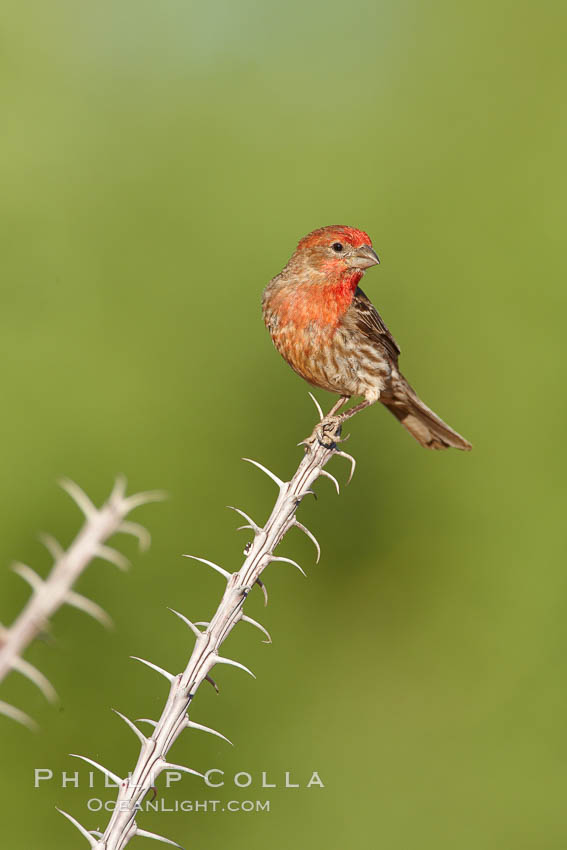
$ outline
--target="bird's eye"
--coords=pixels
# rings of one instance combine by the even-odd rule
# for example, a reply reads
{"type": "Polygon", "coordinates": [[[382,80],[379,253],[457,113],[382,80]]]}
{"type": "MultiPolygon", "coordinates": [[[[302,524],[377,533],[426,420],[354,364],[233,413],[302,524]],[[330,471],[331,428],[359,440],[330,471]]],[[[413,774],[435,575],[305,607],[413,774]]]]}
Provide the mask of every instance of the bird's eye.
{"type": "Polygon", "coordinates": [[[337,253],[341,253],[343,250],[343,245],[339,242],[334,242],[331,247],[337,253]]]}

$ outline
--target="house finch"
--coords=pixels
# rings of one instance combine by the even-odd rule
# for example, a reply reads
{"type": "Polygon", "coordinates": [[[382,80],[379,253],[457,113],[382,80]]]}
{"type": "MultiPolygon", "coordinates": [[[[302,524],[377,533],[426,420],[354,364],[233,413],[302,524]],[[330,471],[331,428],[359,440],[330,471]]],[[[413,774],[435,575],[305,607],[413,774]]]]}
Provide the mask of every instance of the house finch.
{"type": "Polygon", "coordinates": [[[398,369],[399,348],[374,306],[358,285],[366,269],[380,262],[368,235],[359,229],[336,225],[317,229],[302,239],[283,271],[271,280],[263,294],[263,318],[276,348],[291,367],[311,384],[341,395],[329,415],[341,421],[379,400],[383,403],[422,446],[433,449],[457,448],[468,451],[472,445],[451,428],[423,403],[398,369]],[[363,397],[363,401],[339,415],[337,411],[353,396],[363,397]]]}

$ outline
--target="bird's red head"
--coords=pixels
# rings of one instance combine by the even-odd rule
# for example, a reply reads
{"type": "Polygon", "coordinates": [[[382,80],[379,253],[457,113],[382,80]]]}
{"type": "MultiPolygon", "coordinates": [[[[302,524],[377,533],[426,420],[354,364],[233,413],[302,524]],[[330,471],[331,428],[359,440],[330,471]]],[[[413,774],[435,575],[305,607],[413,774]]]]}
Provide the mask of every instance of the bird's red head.
{"type": "Polygon", "coordinates": [[[266,290],[264,308],[277,315],[281,328],[291,323],[297,328],[305,327],[313,323],[332,330],[337,327],[341,317],[350,305],[359,282],[367,268],[380,262],[372,247],[369,236],[363,231],[343,225],[334,225],[320,228],[310,233],[300,241],[295,252],[283,270],[271,283],[266,290]]]}
{"type": "Polygon", "coordinates": [[[370,238],[366,232],[350,227],[342,225],[331,225],[316,229],[299,241],[298,248],[300,251],[304,248],[331,246],[334,241],[342,242],[352,248],[358,248],[364,245],[372,246],[370,238]]]}
{"type": "Polygon", "coordinates": [[[309,266],[313,269],[334,277],[357,273],[361,276],[363,271],[372,265],[379,263],[379,259],[372,248],[372,244],[368,234],[355,228],[342,225],[332,225],[317,229],[306,236],[299,242],[294,258],[309,266]]]}

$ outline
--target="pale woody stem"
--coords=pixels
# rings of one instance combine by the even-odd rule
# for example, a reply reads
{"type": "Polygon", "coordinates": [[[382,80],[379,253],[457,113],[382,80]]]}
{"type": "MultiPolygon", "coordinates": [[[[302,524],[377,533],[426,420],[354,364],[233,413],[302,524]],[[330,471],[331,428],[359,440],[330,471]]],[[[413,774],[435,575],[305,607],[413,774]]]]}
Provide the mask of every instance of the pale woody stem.
{"type": "Polygon", "coordinates": [[[187,710],[199,686],[219,659],[218,649],[242,616],[242,609],[247,596],[266,567],[272,560],[275,548],[296,521],[295,516],[298,506],[328,462],[338,451],[332,439],[338,439],[340,432],[339,423],[332,423],[326,432],[325,446],[316,437],[306,441],[306,453],[290,482],[279,482],[280,492],[271,514],[264,527],[256,530],[254,539],[240,571],[229,576],[224,594],[216,612],[205,631],[197,639],[193,652],[183,673],[172,677],[170,691],[166,704],[150,738],[144,739],[136,766],[130,777],[122,781],[113,813],[105,831],[92,846],[99,850],[123,850],[133,836],[140,833],[135,820],[137,809],[154,784],[159,773],[167,767],[167,753],[179,735],[188,724],[187,710]]]}
{"type": "MultiPolygon", "coordinates": [[[[109,538],[118,531],[135,536],[143,547],[149,545],[149,532],[139,524],[124,520],[131,510],[147,502],[162,499],[164,494],[156,492],[143,493],[126,497],[125,492],[126,481],[119,477],[109,498],[101,508],[97,509],[82,490],[73,482],[67,480],[60,482],[85,515],[85,523],[66,552],[52,537],[44,536],[43,540],[54,559],[54,564],[47,578],[43,579],[29,567],[23,564],[15,564],[14,570],[32,586],[32,594],[23,610],[11,626],[0,630],[0,683],[10,671],[15,670],[26,676],[38,686],[49,700],[56,699],[56,692],[44,675],[21,657],[24,651],[39,633],[47,628],[50,618],[65,603],[81,610],[108,626],[111,622],[110,617],[94,602],[75,592],[73,587],[78,578],[94,558],[102,558],[124,569],[129,565],[127,559],[116,550],[105,545],[109,538]]],[[[29,726],[36,726],[25,713],[6,703],[0,701],[0,712],[29,726]]]]}
{"type": "Polygon", "coordinates": [[[113,504],[107,504],[91,521],[86,523],[67,552],[63,554],[53,567],[48,579],[40,584],[38,592],[33,593],[25,607],[6,633],[0,649],[0,683],[13,667],[14,659],[21,655],[37,634],[45,628],[51,616],[65,601],[65,597],[87,565],[96,555],[96,548],[115,532],[122,518],[113,504]]]}

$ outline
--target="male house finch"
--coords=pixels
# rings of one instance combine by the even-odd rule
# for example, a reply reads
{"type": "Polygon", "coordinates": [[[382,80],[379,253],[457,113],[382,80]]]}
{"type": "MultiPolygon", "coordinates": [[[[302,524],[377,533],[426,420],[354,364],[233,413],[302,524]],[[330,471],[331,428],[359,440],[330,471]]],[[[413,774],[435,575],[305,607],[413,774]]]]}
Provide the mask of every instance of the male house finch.
{"type": "Polygon", "coordinates": [[[374,306],[358,285],[366,269],[380,262],[366,233],[351,227],[335,225],[320,228],[304,237],[282,272],[272,279],[264,291],[262,306],[264,320],[276,348],[291,367],[311,384],[341,395],[329,415],[333,417],[351,396],[362,396],[365,400],[336,417],[341,421],[379,400],[387,407],[422,446],[432,449],[456,448],[470,450],[471,444],[451,428],[423,403],[398,369],[399,348],[374,306]]]}

